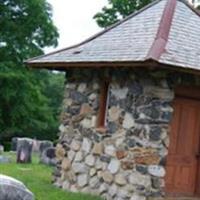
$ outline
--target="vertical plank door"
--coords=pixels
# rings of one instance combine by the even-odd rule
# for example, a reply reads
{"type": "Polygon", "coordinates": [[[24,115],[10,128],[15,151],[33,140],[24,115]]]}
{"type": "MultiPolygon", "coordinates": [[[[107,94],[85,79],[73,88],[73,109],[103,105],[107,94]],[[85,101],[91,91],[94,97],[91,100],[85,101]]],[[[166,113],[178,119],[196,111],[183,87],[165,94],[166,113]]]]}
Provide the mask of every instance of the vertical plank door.
{"type": "Polygon", "coordinates": [[[167,171],[165,180],[166,182],[166,193],[170,196],[195,196],[198,189],[198,175],[199,156],[198,158],[199,150],[200,126],[200,101],[192,99],[184,98],[176,98],[173,105],[174,110],[174,114],[173,119],[171,124],[170,137],[170,143],[166,169],[167,171]]]}

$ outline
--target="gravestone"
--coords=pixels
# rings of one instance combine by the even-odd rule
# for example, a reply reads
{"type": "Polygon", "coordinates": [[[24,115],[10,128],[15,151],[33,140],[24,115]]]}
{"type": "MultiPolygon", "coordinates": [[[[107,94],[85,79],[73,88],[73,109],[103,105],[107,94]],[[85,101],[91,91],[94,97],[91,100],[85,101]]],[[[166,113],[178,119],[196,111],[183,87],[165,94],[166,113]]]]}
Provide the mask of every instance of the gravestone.
{"type": "Polygon", "coordinates": [[[32,140],[31,140],[24,138],[22,139],[18,139],[17,146],[17,163],[31,163],[32,150],[32,146],[33,144],[32,140]]]}
{"type": "Polygon", "coordinates": [[[17,180],[7,176],[1,175],[0,176],[0,200],[33,200],[35,199],[33,193],[27,189],[25,185],[21,182],[17,180]]]}
{"type": "Polygon", "coordinates": [[[55,148],[51,147],[49,148],[48,148],[45,150],[43,152],[40,158],[40,163],[44,163],[43,164],[55,166],[56,165],[56,161],[55,148]]]}
{"type": "Polygon", "coordinates": [[[56,157],[55,152],[55,148],[49,148],[45,150],[45,153],[48,158],[52,159],[56,157]]]}
{"type": "Polygon", "coordinates": [[[42,153],[47,149],[53,147],[53,143],[50,141],[40,141],[40,146],[39,150],[40,152],[40,156],[42,156],[42,153]]]}

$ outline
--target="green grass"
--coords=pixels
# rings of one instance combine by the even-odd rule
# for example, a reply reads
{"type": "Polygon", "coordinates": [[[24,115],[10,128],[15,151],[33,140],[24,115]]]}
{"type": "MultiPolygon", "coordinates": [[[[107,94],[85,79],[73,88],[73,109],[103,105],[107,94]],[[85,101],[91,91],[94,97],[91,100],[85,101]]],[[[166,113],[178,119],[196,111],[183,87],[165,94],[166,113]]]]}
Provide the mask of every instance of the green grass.
{"type": "Polygon", "coordinates": [[[38,159],[35,155],[32,164],[16,164],[14,160],[15,160],[15,154],[11,155],[13,162],[8,164],[0,164],[0,174],[2,174],[10,176],[15,178],[21,181],[35,194],[36,200],[102,200],[98,197],[96,197],[79,193],[72,193],[64,191],[55,187],[51,184],[52,173],[53,169],[50,167],[40,164],[38,164],[38,159]]]}

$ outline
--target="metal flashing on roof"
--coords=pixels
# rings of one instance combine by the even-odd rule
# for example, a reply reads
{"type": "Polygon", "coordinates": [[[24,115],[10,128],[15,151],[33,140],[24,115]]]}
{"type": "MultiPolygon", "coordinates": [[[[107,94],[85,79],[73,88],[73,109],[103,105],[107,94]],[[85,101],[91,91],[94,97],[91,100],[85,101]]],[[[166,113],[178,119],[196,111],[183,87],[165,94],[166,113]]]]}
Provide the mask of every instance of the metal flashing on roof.
{"type": "Polygon", "coordinates": [[[147,59],[159,60],[159,59],[164,51],[165,51],[165,47],[167,43],[171,26],[172,20],[173,20],[174,12],[176,7],[177,1],[175,0],[168,0],[168,1],[163,12],[163,15],[161,19],[157,34],[155,39],[149,52],[147,56],[147,59]]]}

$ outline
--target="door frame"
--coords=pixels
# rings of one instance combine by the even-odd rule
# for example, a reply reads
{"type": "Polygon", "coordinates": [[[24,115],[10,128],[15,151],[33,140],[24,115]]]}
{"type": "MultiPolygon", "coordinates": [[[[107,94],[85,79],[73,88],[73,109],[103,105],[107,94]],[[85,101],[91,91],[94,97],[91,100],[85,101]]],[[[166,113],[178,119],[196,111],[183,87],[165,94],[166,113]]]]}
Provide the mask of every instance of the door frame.
{"type": "MultiPolygon", "coordinates": [[[[174,95],[174,101],[177,98],[186,98],[196,100],[200,102],[200,86],[195,86],[189,85],[191,86],[185,85],[179,85],[174,88],[175,97],[174,95]]],[[[192,197],[200,197],[200,189],[198,191],[198,188],[200,188],[200,155],[199,156],[197,163],[197,170],[196,174],[195,189],[194,196],[192,197]]],[[[198,143],[199,145],[198,149],[200,154],[200,132],[199,130],[199,139],[198,143]]],[[[171,195],[166,193],[166,196],[176,196],[176,193],[175,195],[171,194],[171,195]]],[[[169,147],[170,149],[170,146],[169,147]]]]}
{"type": "Polygon", "coordinates": [[[178,97],[183,97],[191,99],[195,99],[200,101],[200,86],[191,86],[177,85],[179,86],[175,87],[175,98],[178,97]]]}

